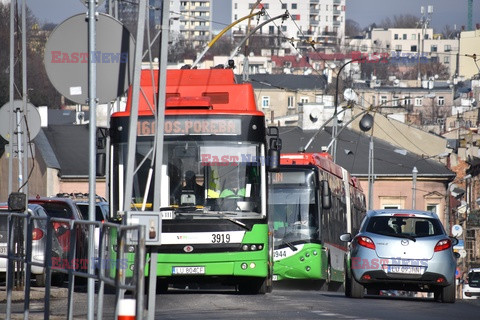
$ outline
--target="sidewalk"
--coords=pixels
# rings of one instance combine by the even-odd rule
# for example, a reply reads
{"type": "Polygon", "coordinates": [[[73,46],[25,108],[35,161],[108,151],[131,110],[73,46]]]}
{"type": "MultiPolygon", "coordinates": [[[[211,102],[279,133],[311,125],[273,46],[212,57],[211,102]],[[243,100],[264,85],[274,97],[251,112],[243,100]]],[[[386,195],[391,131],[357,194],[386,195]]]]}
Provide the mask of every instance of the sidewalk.
{"type": "MultiPolygon", "coordinates": [[[[45,299],[45,287],[30,287],[30,297],[31,301],[40,300],[45,299]]],[[[66,288],[51,287],[50,292],[50,298],[55,299],[68,298],[68,289],[66,288]]],[[[24,301],[25,297],[23,289],[18,291],[12,290],[12,301],[15,302],[24,301]]],[[[7,294],[5,286],[0,286],[0,303],[5,303],[7,300],[7,294]]]]}

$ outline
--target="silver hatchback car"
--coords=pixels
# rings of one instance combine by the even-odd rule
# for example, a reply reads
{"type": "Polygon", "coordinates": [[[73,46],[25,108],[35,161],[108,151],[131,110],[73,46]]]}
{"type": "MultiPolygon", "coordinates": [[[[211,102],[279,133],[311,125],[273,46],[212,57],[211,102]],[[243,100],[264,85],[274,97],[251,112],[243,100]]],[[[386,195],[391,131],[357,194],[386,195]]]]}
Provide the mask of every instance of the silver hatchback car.
{"type": "Polygon", "coordinates": [[[452,248],[459,241],[447,235],[437,215],[432,212],[412,210],[389,210],[376,210],[368,211],[361,225],[359,233],[353,237],[348,233],[340,236],[340,240],[350,242],[345,261],[345,296],[357,298],[362,298],[366,288],[368,294],[379,294],[380,290],[398,290],[428,292],[433,292],[436,300],[451,303],[455,302],[455,281],[456,259],[452,248]]]}

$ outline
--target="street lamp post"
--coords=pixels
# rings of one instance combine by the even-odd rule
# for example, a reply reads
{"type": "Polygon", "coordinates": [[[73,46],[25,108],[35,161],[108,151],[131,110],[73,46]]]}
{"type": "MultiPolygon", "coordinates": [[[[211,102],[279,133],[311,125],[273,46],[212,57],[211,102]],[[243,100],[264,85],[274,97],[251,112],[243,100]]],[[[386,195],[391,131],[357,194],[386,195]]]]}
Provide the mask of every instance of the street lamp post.
{"type": "MultiPolygon", "coordinates": [[[[369,148],[368,167],[368,190],[369,195],[368,202],[368,210],[373,210],[373,194],[374,172],[374,154],[373,133],[370,136],[369,148]]],[[[373,126],[374,120],[372,114],[366,113],[360,121],[359,126],[362,131],[365,132],[369,131],[373,126]]]]}
{"type": "Polygon", "coordinates": [[[412,210],[415,210],[416,208],[416,184],[418,171],[416,167],[414,167],[412,171],[412,210]]]}

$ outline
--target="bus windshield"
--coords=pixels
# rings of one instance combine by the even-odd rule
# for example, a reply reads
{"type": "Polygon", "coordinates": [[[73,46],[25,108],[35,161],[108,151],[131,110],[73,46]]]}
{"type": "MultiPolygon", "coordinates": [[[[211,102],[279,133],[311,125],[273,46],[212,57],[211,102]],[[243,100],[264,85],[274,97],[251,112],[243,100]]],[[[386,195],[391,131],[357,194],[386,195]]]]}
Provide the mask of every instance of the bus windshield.
{"type": "Polygon", "coordinates": [[[290,243],[300,241],[308,241],[319,238],[319,225],[318,214],[319,216],[317,193],[315,188],[302,185],[296,185],[274,184],[269,187],[269,210],[273,213],[274,235],[275,247],[286,243],[290,243]]]}
{"type": "MultiPolygon", "coordinates": [[[[160,201],[162,209],[170,208],[176,211],[178,218],[187,216],[201,219],[201,214],[210,213],[228,213],[229,217],[237,215],[243,218],[259,218],[259,214],[264,215],[261,204],[262,194],[262,170],[264,156],[262,144],[234,141],[214,141],[205,139],[200,141],[165,141],[163,147],[162,183],[160,201]],[[198,212],[198,216],[192,215],[198,212]]],[[[137,141],[136,152],[136,172],[134,180],[132,207],[139,207],[143,202],[147,203],[147,210],[152,210],[153,198],[153,178],[148,189],[147,179],[153,152],[153,141],[145,139],[137,141]]],[[[113,166],[121,170],[126,169],[123,161],[127,154],[127,144],[121,143],[117,145],[114,160],[119,162],[113,166]]],[[[121,177],[125,173],[119,172],[117,176],[121,177]]]]}

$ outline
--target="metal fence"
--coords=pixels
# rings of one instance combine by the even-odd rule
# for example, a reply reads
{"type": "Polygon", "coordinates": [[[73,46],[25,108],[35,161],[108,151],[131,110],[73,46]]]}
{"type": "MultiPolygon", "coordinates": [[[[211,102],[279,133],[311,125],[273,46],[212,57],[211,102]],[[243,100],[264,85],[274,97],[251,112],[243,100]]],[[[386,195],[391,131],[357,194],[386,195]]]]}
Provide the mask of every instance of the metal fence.
{"type": "MultiPolygon", "coordinates": [[[[136,301],[136,319],[143,319],[144,303],[145,239],[145,227],[140,225],[130,226],[122,225],[106,222],[106,223],[33,216],[22,213],[0,213],[0,226],[2,233],[0,240],[6,241],[7,250],[6,254],[0,252],[0,258],[6,266],[6,319],[11,319],[12,313],[12,291],[24,289],[24,319],[29,319],[30,309],[30,297],[32,273],[32,267],[44,268],[45,276],[45,291],[43,307],[45,320],[50,318],[50,300],[52,275],[58,277],[63,275],[68,277],[68,300],[66,318],[73,319],[73,311],[74,286],[76,277],[95,279],[98,283],[97,298],[97,319],[102,319],[105,286],[111,286],[115,291],[115,316],[117,316],[117,308],[127,289],[136,301]],[[46,222],[44,253],[43,262],[32,258],[32,250],[35,226],[35,221],[42,221],[46,222]],[[88,255],[87,245],[89,236],[94,238],[96,247],[94,256],[88,255]],[[88,266],[91,262],[95,265],[94,272],[89,272],[88,266]],[[53,249],[59,246],[67,249],[59,253],[53,249]],[[140,239],[133,243],[132,239],[140,239]],[[7,224],[2,226],[2,221],[7,224]],[[96,230],[92,235],[91,230],[96,230]]],[[[39,238],[37,233],[34,238],[39,238]]]]}

